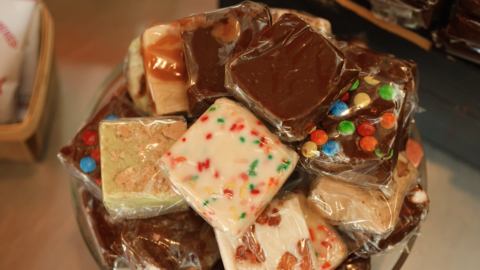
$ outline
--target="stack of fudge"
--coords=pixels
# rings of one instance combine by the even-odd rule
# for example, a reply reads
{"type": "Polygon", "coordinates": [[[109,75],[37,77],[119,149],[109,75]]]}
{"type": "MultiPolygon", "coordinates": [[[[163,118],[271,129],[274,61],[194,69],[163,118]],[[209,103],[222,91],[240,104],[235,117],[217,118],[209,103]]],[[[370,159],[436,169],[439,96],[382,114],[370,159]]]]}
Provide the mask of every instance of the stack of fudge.
{"type": "Polygon", "coordinates": [[[106,268],[113,269],[121,258],[133,269],[283,269],[370,269],[370,256],[387,252],[406,241],[415,234],[428,212],[429,198],[419,183],[417,168],[423,156],[420,144],[409,139],[412,117],[417,105],[418,78],[415,63],[335,40],[328,21],[295,11],[271,9],[264,5],[247,1],[236,6],[190,16],[171,23],[151,25],[129,46],[124,83],[80,130],[71,142],[60,150],[59,157],[65,167],[82,185],[85,214],[106,268]]]}

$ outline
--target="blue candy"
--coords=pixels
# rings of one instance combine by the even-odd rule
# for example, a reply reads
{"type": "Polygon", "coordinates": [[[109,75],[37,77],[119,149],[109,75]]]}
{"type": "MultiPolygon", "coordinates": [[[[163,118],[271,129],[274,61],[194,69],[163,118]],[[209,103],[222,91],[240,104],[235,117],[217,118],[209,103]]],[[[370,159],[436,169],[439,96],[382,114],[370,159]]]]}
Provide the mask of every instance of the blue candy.
{"type": "Polygon", "coordinates": [[[84,172],[89,173],[95,170],[96,167],[96,163],[94,159],[90,157],[85,157],[80,160],[80,167],[84,172]]]}
{"type": "Polygon", "coordinates": [[[117,116],[113,115],[109,115],[106,119],[107,120],[112,120],[117,119],[117,116]]]}
{"type": "Polygon", "coordinates": [[[325,155],[330,156],[332,156],[336,154],[340,151],[340,147],[338,143],[334,141],[329,141],[322,146],[322,151],[325,155]]]}
{"type": "Polygon", "coordinates": [[[349,109],[348,108],[348,107],[344,102],[338,101],[340,102],[335,103],[331,110],[334,115],[338,117],[344,116],[344,112],[349,109]]]}

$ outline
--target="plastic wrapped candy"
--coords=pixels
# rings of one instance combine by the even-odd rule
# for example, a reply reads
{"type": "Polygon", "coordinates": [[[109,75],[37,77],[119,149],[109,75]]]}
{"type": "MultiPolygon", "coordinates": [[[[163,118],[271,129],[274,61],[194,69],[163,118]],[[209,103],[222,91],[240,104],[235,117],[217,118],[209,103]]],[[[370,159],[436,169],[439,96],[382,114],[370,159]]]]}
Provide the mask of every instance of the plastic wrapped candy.
{"type": "Polygon", "coordinates": [[[236,235],[243,234],[278,191],[295,168],[299,156],[291,149],[282,144],[252,113],[239,104],[226,98],[216,99],[216,101],[161,158],[161,165],[179,193],[183,194],[191,206],[209,222],[214,228],[226,233],[236,235]]]}
{"type": "Polygon", "coordinates": [[[294,141],[303,139],[312,128],[328,113],[331,103],[342,96],[354,83],[358,75],[358,69],[354,63],[346,58],[341,51],[319,32],[297,16],[290,14],[284,14],[273,26],[263,31],[254,41],[249,49],[243,53],[238,55],[227,64],[225,85],[233,95],[266,121],[274,126],[276,134],[286,141],[294,141]]]}
{"type": "Polygon", "coordinates": [[[429,207],[429,201],[428,196],[424,190],[418,184],[414,188],[409,191],[404,199],[398,218],[393,231],[386,235],[380,235],[364,232],[352,231],[341,229],[342,238],[344,239],[352,252],[356,255],[366,257],[384,252],[388,252],[394,249],[397,245],[401,245],[407,241],[417,232],[420,225],[425,219],[428,213],[429,207]]]}
{"type": "Polygon", "coordinates": [[[341,229],[363,233],[364,232],[380,235],[387,235],[393,230],[399,215],[403,199],[408,191],[416,181],[418,177],[418,173],[415,167],[401,154],[394,172],[394,176],[388,187],[384,187],[382,190],[366,188],[342,181],[337,181],[328,177],[320,176],[317,181],[313,182],[309,197],[309,202],[312,209],[341,229]]]}
{"type": "Polygon", "coordinates": [[[271,13],[272,17],[272,22],[274,23],[284,14],[293,14],[303,19],[307,22],[312,26],[322,31],[326,34],[331,36],[332,35],[331,26],[330,22],[327,20],[310,14],[303,11],[292,10],[288,9],[274,8],[270,8],[271,13]]]}
{"type": "Polygon", "coordinates": [[[421,27],[425,28],[429,28],[438,15],[441,7],[444,2],[443,0],[374,0],[370,0],[372,7],[372,11],[376,17],[378,17],[388,22],[402,25],[409,28],[417,28],[421,27]]]}
{"type": "Polygon", "coordinates": [[[70,142],[59,151],[58,157],[64,166],[71,174],[82,182],[87,188],[91,192],[98,198],[102,199],[102,193],[100,185],[101,181],[100,154],[98,129],[100,121],[106,119],[113,119],[125,117],[137,117],[141,115],[134,110],[132,105],[119,95],[113,95],[106,104],[91,117],[70,142]]]}
{"type": "Polygon", "coordinates": [[[223,262],[226,270],[263,269],[303,270],[316,269],[320,269],[317,261],[315,257],[315,252],[312,247],[308,228],[298,199],[296,195],[291,193],[275,199],[269,204],[255,222],[249,229],[246,234],[241,237],[232,237],[220,232],[215,231],[223,262]]]}
{"type": "Polygon", "coordinates": [[[300,162],[305,169],[314,174],[325,174],[337,179],[358,184],[379,186],[388,184],[392,177],[392,172],[396,164],[398,155],[407,142],[412,117],[417,105],[417,77],[416,66],[412,61],[402,60],[365,49],[341,41],[340,47],[346,56],[355,61],[362,70],[358,79],[346,94],[332,106],[331,113],[324,118],[322,122],[318,124],[318,129],[312,132],[304,143],[299,146],[299,150],[302,154],[300,162]]]}
{"type": "Polygon", "coordinates": [[[480,0],[457,0],[457,5],[459,9],[470,17],[476,19],[480,19],[480,0]]]}
{"type": "Polygon", "coordinates": [[[341,265],[336,268],[336,270],[370,270],[371,266],[370,257],[366,258],[359,257],[355,255],[350,255],[341,265]]]}
{"type": "Polygon", "coordinates": [[[126,224],[126,221],[120,219],[114,220],[109,214],[105,208],[101,200],[97,199],[89,192],[82,188],[81,197],[83,204],[82,210],[85,211],[85,216],[88,223],[88,228],[91,232],[90,234],[94,236],[94,244],[98,247],[94,250],[100,252],[98,257],[103,261],[99,262],[108,269],[113,269],[114,267],[121,259],[111,247],[117,237],[121,234],[122,230],[126,224]]]}
{"type": "Polygon", "coordinates": [[[194,211],[191,210],[183,212],[170,214],[147,219],[133,220],[128,221],[116,243],[117,252],[124,254],[128,260],[132,269],[139,270],[207,270],[211,269],[220,258],[220,256],[213,229],[194,212],[194,211]]]}
{"type": "Polygon", "coordinates": [[[187,91],[190,115],[197,116],[201,114],[219,97],[229,96],[224,86],[225,70],[225,65],[229,59],[249,46],[253,37],[266,26],[271,25],[270,13],[266,5],[246,1],[238,5],[210,12],[193,15],[182,19],[180,28],[184,46],[188,74],[187,91]]]}
{"type": "Polygon", "coordinates": [[[173,143],[183,135],[186,130],[186,121],[182,116],[174,117],[140,118],[131,118],[101,121],[99,130],[101,157],[103,200],[108,211],[115,217],[128,218],[145,218],[175,212],[188,210],[188,206],[182,196],[174,192],[162,170],[156,164],[159,159],[170,147],[173,143]]]}

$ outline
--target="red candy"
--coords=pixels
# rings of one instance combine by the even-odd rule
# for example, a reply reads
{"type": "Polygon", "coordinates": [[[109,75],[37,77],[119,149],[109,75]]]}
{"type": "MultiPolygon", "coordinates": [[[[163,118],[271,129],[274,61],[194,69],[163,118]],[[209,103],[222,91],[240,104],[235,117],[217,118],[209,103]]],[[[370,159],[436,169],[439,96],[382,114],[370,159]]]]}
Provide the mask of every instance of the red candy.
{"type": "Polygon", "coordinates": [[[98,134],[94,131],[86,131],[83,135],[83,137],[82,138],[84,143],[91,146],[91,145],[95,145],[98,141],[98,134]]]}
{"type": "Polygon", "coordinates": [[[99,164],[100,162],[100,150],[98,147],[96,148],[91,152],[91,156],[95,161],[95,162],[99,164]]]}
{"type": "Polygon", "coordinates": [[[375,132],[375,127],[371,124],[368,122],[362,122],[357,128],[357,132],[362,136],[370,136],[374,134],[375,132]]]}
{"type": "Polygon", "coordinates": [[[321,145],[325,144],[328,140],[328,136],[326,132],[322,130],[314,130],[310,135],[310,140],[316,144],[317,145],[321,145]]]}
{"type": "Polygon", "coordinates": [[[389,129],[395,126],[396,122],[396,117],[394,114],[390,113],[385,113],[382,117],[381,123],[380,123],[383,128],[389,129]]]}
{"type": "Polygon", "coordinates": [[[363,150],[368,151],[374,151],[378,143],[376,139],[375,138],[370,136],[365,136],[367,137],[363,137],[360,141],[360,145],[363,150]]]}
{"type": "Polygon", "coordinates": [[[101,179],[96,179],[96,181],[95,181],[97,185],[101,185],[101,179]]]}
{"type": "Polygon", "coordinates": [[[348,100],[349,98],[349,92],[348,92],[339,100],[343,102],[344,102],[348,100]]]}

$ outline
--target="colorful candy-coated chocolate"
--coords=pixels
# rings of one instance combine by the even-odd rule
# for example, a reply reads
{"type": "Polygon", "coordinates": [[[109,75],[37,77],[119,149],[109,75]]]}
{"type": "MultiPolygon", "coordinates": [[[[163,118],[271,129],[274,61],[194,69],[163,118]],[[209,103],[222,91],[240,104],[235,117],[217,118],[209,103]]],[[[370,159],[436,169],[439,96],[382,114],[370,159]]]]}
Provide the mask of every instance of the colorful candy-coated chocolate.
{"type": "Polygon", "coordinates": [[[368,151],[374,151],[378,143],[376,139],[374,137],[370,136],[365,136],[367,137],[363,137],[360,141],[360,145],[363,150],[368,151]]]}
{"type": "Polygon", "coordinates": [[[381,153],[379,149],[377,149],[374,151],[377,156],[379,157],[383,157],[384,155],[385,154],[381,153]]]}
{"type": "Polygon", "coordinates": [[[367,106],[371,103],[371,100],[368,94],[364,93],[358,93],[354,98],[354,104],[359,107],[362,108],[366,107],[367,106]]]}
{"type": "Polygon", "coordinates": [[[336,154],[340,151],[340,146],[337,142],[333,141],[329,141],[322,146],[322,151],[325,155],[330,156],[332,156],[336,154]]]}
{"type": "Polygon", "coordinates": [[[82,138],[83,142],[88,145],[95,145],[98,141],[98,134],[94,131],[87,131],[83,134],[82,138]]]}
{"type": "Polygon", "coordinates": [[[90,157],[85,157],[80,160],[80,167],[84,172],[89,173],[95,170],[96,167],[96,163],[94,159],[90,157]]]}
{"type": "Polygon", "coordinates": [[[338,117],[341,117],[345,115],[348,111],[348,106],[343,102],[340,101],[336,103],[331,110],[334,115],[338,117]]]}
{"type": "Polygon", "coordinates": [[[310,136],[310,140],[316,144],[317,145],[321,145],[325,144],[328,140],[328,136],[326,132],[323,130],[316,130],[312,132],[310,136]]]}
{"type": "Polygon", "coordinates": [[[365,79],[364,80],[367,84],[372,85],[377,85],[380,81],[375,79],[373,79],[375,78],[371,76],[367,76],[363,78],[365,79]]]}
{"type": "Polygon", "coordinates": [[[394,90],[396,89],[389,85],[384,85],[379,88],[379,94],[383,99],[388,100],[392,100],[395,95],[396,91],[394,90]]]}
{"type": "Polygon", "coordinates": [[[98,147],[93,150],[92,151],[90,155],[95,161],[96,163],[100,163],[100,150],[98,147]]]}
{"type": "Polygon", "coordinates": [[[352,91],[356,89],[359,85],[359,80],[357,79],[354,84],[353,84],[349,90],[350,91],[352,91]]]}
{"type": "Polygon", "coordinates": [[[406,156],[415,167],[418,167],[421,162],[423,158],[424,154],[422,147],[419,143],[411,139],[408,139],[406,147],[406,156]]]}
{"type": "Polygon", "coordinates": [[[340,133],[340,134],[345,135],[350,135],[354,133],[355,131],[355,125],[350,121],[343,121],[339,123],[337,129],[340,133]]]}
{"type": "Polygon", "coordinates": [[[345,94],[344,95],[340,100],[340,101],[344,102],[348,100],[350,95],[349,96],[349,92],[348,92],[345,94]]]}
{"type": "Polygon", "coordinates": [[[105,119],[108,120],[114,120],[118,118],[118,117],[114,115],[110,115],[105,119]]]}
{"type": "Polygon", "coordinates": [[[311,141],[306,141],[303,146],[301,151],[303,156],[307,157],[308,158],[312,157],[316,155],[317,152],[318,154],[317,148],[317,144],[311,141]]]}
{"type": "Polygon", "coordinates": [[[390,113],[386,113],[382,115],[382,119],[380,125],[384,128],[389,129],[394,127],[396,123],[396,117],[394,114],[390,113]]]}
{"type": "Polygon", "coordinates": [[[370,136],[374,134],[375,132],[375,128],[371,123],[367,122],[363,122],[358,126],[357,131],[361,136],[370,136]]]}

